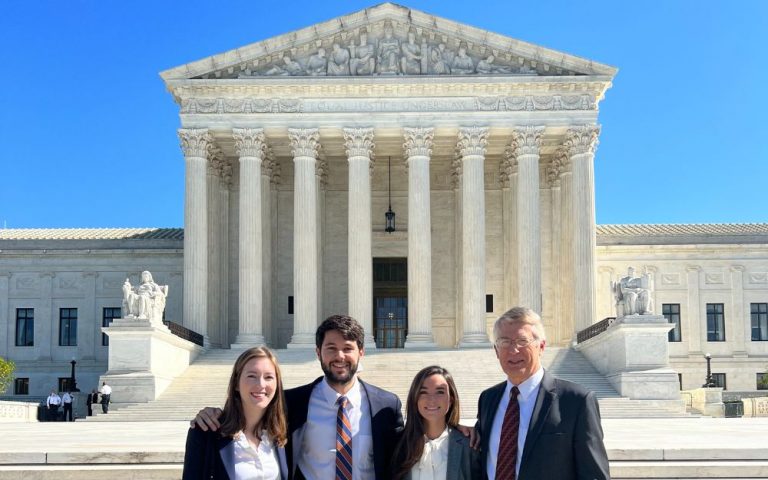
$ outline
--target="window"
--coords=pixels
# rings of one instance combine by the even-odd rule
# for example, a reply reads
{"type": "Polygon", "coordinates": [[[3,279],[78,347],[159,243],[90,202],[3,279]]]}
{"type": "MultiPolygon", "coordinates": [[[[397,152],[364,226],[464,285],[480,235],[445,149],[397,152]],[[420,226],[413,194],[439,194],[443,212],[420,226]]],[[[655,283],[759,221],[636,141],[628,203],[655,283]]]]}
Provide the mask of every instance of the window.
{"type": "Polygon", "coordinates": [[[668,332],[668,342],[681,342],[681,335],[680,304],[662,304],[662,313],[669,323],[674,324],[674,328],[668,332]]]}
{"type": "Polygon", "coordinates": [[[34,309],[30,308],[16,308],[16,339],[15,346],[34,346],[34,309]]]}
{"type": "Polygon", "coordinates": [[[491,294],[487,294],[486,297],[486,313],[493,313],[493,295],[491,294]]]}
{"type": "Polygon", "coordinates": [[[724,304],[720,303],[706,303],[707,325],[707,341],[712,342],[721,342],[725,341],[724,312],[724,304]]]}
{"type": "Polygon", "coordinates": [[[14,378],[14,395],[29,395],[29,378],[14,378]]]}
{"type": "Polygon", "coordinates": [[[724,373],[712,373],[713,382],[715,387],[720,387],[724,389],[724,391],[727,387],[726,386],[726,374],[724,373]]]}
{"type": "Polygon", "coordinates": [[[61,392],[68,392],[72,391],[72,386],[71,377],[59,377],[58,380],[58,391],[61,392]]]}
{"type": "Polygon", "coordinates": [[[768,373],[757,373],[756,376],[756,389],[759,390],[768,390],[768,373]]]}
{"type": "MultiPolygon", "coordinates": [[[[117,318],[121,318],[121,308],[115,307],[103,307],[102,326],[107,327],[111,324],[113,320],[117,318]]],[[[109,339],[106,334],[102,333],[102,346],[109,346],[109,339]]]]}
{"type": "Polygon", "coordinates": [[[77,308],[61,308],[60,311],[59,338],[59,346],[77,346],[77,308]]]}
{"type": "Polygon", "coordinates": [[[751,341],[768,341],[768,303],[751,303],[751,341]]]}

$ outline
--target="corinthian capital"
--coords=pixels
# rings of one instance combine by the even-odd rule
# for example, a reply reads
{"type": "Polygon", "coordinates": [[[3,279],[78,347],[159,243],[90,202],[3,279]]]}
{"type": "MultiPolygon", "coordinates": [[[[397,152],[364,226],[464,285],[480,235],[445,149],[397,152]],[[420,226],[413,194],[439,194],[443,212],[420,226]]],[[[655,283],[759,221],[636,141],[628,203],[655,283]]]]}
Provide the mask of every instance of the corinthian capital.
{"type": "Polygon", "coordinates": [[[193,157],[208,158],[213,145],[213,138],[208,129],[179,129],[178,133],[180,140],[180,145],[185,157],[193,157]]]}
{"type": "Polygon", "coordinates": [[[303,129],[289,128],[289,138],[292,151],[294,158],[299,157],[306,157],[317,158],[320,145],[319,140],[319,132],[317,128],[303,129]]]}
{"type": "Polygon", "coordinates": [[[343,131],[345,142],[346,153],[348,158],[359,157],[365,157],[371,159],[373,156],[373,149],[375,145],[373,141],[374,137],[374,132],[373,128],[344,128],[343,131]]]}
{"type": "Polygon", "coordinates": [[[433,143],[434,129],[432,128],[410,128],[406,127],[404,130],[405,143],[403,145],[405,152],[406,159],[416,156],[422,156],[431,157],[432,152],[431,148],[433,143]]]}
{"type": "Polygon", "coordinates": [[[600,131],[599,126],[593,125],[584,125],[569,129],[566,133],[566,138],[564,144],[568,151],[570,156],[585,154],[593,154],[597,145],[597,138],[600,131]]]}
{"type": "Polygon", "coordinates": [[[539,155],[544,131],[546,127],[540,126],[525,126],[513,130],[510,144],[510,148],[515,156],[528,155],[539,155]]]}
{"type": "Polygon", "coordinates": [[[487,127],[467,127],[459,129],[457,148],[459,150],[461,157],[474,156],[484,156],[486,151],[487,141],[489,130],[487,127]]]}
{"type": "Polygon", "coordinates": [[[259,128],[233,128],[233,137],[235,141],[235,150],[240,157],[255,157],[263,159],[265,157],[267,146],[263,129],[259,128]]]}
{"type": "Polygon", "coordinates": [[[513,175],[517,174],[518,161],[514,151],[508,146],[505,150],[503,159],[500,162],[500,167],[499,171],[500,175],[500,181],[503,187],[509,187],[513,175]]]}

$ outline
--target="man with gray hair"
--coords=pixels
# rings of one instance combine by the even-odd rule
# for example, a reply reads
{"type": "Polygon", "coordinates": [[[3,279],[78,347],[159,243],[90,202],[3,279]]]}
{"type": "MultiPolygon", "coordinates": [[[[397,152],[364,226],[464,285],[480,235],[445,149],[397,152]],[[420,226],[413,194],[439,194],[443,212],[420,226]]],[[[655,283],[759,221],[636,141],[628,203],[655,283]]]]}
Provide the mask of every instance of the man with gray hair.
{"type": "Polygon", "coordinates": [[[606,480],[610,478],[608,460],[604,444],[598,403],[594,393],[579,385],[553,377],[542,368],[540,359],[546,344],[545,332],[539,315],[528,307],[514,307],[497,319],[494,325],[494,348],[502,369],[507,376],[507,380],[484,391],[479,398],[478,419],[475,427],[480,439],[480,451],[476,467],[477,479],[502,480],[556,479],[561,480],[606,480]]]}

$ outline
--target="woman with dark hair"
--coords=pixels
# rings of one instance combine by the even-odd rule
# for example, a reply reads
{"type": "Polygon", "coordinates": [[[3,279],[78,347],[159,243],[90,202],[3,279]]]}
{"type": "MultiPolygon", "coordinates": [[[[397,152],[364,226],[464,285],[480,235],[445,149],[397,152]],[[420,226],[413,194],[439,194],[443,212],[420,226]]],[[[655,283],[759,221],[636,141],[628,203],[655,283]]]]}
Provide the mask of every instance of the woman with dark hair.
{"type": "Polygon", "coordinates": [[[229,381],[227,399],[221,416],[219,429],[215,432],[192,428],[188,431],[182,480],[215,479],[229,480],[262,479],[269,480],[288,479],[284,448],[287,437],[287,429],[282,381],[278,362],[272,351],[265,347],[254,347],[243,352],[236,361],[229,381]]]}
{"type": "Polygon", "coordinates": [[[438,366],[429,366],[418,372],[413,380],[408,395],[406,409],[407,419],[401,439],[395,451],[395,480],[467,480],[471,478],[471,451],[468,438],[456,429],[460,418],[460,407],[458,394],[452,375],[445,369],[438,366]]]}

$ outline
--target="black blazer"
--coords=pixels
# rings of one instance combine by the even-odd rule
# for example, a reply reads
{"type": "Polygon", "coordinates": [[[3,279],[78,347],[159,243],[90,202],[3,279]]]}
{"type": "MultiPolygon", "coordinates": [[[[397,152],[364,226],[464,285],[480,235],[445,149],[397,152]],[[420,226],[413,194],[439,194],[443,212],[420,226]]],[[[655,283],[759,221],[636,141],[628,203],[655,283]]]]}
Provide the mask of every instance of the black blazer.
{"type": "MultiPolygon", "coordinates": [[[[362,381],[358,378],[366,394],[370,408],[372,434],[373,440],[374,470],[376,478],[380,480],[390,480],[391,460],[400,434],[403,428],[403,420],[401,410],[401,403],[396,395],[362,381]]],[[[285,390],[286,410],[288,429],[288,442],[286,449],[289,479],[295,479],[302,478],[296,475],[296,469],[299,451],[303,441],[304,427],[307,421],[309,400],[314,387],[324,378],[320,377],[311,383],[291,389],[285,390]]]]}
{"type": "MultiPolygon", "coordinates": [[[[234,444],[232,437],[222,437],[219,433],[211,431],[204,432],[198,428],[190,428],[187,437],[182,480],[226,480],[235,479],[234,466],[234,444]]],[[[278,448],[278,458],[282,480],[287,480],[287,466],[284,448],[278,448]]]]}
{"type": "MultiPolygon", "coordinates": [[[[610,480],[609,465],[604,443],[598,403],[594,393],[577,384],[553,377],[545,371],[538,393],[524,447],[518,480],[554,479],[563,480],[610,480]]],[[[486,463],[489,447],[489,438],[494,418],[506,386],[506,381],[484,391],[479,398],[478,417],[476,428],[481,440],[481,449],[476,467],[480,478],[487,479],[486,463]]]]}

